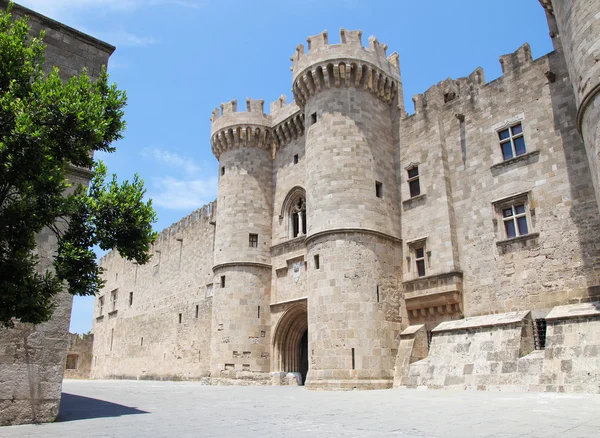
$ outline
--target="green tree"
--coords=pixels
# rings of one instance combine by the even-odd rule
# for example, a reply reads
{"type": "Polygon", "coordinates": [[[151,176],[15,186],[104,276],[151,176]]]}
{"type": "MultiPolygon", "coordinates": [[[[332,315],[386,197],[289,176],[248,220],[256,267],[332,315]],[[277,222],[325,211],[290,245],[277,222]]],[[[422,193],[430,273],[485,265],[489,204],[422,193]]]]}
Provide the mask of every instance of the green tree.
{"type": "Polygon", "coordinates": [[[38,323],[46,321],[52,316],[55,295],[66,288],[73,295],[93,295],[102,287],[101,272],[92,248],[96,245],[105,250],[115,247],[124,258],[143,264],[149,261],[148,247],[157,236],[152,230],[155,214],[150,201],[144,202],[144,183],[136,174],[133,182],[118,183],[115,175],[110,182],[105,182],[107,170],[102,162],[94,162],[93,153],[97,151],[114,152],[112,143],[121,138],[125,127],[123,119],[126,95],[114,85],[109,85],[107,73],[104,69],[96,81],[91,81],[85,71],[63,84],[56,67],[45,75],[43,33],[37,38],[31,38],[27,18],[14,20],[11,15],[12,3],[0,13],[0,324],[11,325],[14,317],[23,322],[38,323]],[[51,269],[41,269],[36,249],[36,237],[44,228],[50,230],[57,238],[58,248],[51,269]],[[80,184],[70,185],[66,178],[73,166],[92,170],[94,175],[88,188],[80,184]]]}

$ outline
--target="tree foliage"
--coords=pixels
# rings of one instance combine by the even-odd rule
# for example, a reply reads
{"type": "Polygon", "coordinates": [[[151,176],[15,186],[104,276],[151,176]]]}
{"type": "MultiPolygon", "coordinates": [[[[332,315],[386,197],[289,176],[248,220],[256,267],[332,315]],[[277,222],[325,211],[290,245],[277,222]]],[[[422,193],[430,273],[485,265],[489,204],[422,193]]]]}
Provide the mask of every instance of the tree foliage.
{"type": "Polygon", "coordinates": [[[8,9],[0,13],[0,322],[10,326],[15,317],[23,322],[40,323],[51,318],[56,294],[65,289],[75,295],[94,295],[103,285],[92,247],[96,245],[103,249],[116,248],[124,258],[143,264],[149,260],[148,247],[156,237],[151,225],[156,220],[151,201],[145,202],[143,182],[136,174],[133,181],[119,184],[115,176],[106,183],[107,169],[102,162],[94,163],[93,152],[114,152],[112,143],[121,138],[125,127],[123,119],[126,95],[108,82],[108,75],[105,68],[95,82],[84,72],[63,83],[56,67],[45,74],[43,34],[35,38],[31,37],[27,19],[12,20],[10,3],[8,9]],[[49,230],[57,240],[58,248],[50,264],[42,266],[38,243],[42,230],[49,230]],[[68,176],[76,168],[92,169],[94,175],[88,188],[80,184],[69,185],[68,176]]]}

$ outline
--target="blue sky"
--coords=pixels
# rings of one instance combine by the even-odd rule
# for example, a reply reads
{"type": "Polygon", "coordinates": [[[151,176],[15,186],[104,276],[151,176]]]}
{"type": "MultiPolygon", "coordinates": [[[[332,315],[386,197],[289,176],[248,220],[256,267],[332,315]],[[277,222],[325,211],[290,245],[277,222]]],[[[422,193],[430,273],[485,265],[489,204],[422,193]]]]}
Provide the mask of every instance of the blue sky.
{"type": "MultiPolygon", "coordinates": [[[[210,113],[220,103],[236,98],[243,108],[246,97],[265,100],[265,109],[283,93],[292,101],[290,57],[299,43],[306,43],[306,37],[328,29],[330,43],[339,43],[339,28],[362,29],[364,46],[371,34],[388,45],[388,53],[399,52],[406,107],[409,113],[413,111],[412,96],[445,79],[466,76],[479,66],[484,67],[486,80],[490,81],[501,75],[498,56],[514,51],[525,42],[530,42],[534,59],[552,50],[544,12],[537,0],[505,0],[501,2],[488,0],[394,0],[90,0],[19,0],[21,4],[117,46],[109,64],[111,79],[127,92],[130,101],[125,113],[128,126],[124,139],[117,142],[117,153],[100,156],[120,179],[127,179],[137,172],[144,180],[158,214],[157,230],[163,229],[195,209],[216,198],[218,164],[210,150],[210,113]]],[[[75,298],[70,331],[82,333],[92,329],[93,298],[75,298]]]]}

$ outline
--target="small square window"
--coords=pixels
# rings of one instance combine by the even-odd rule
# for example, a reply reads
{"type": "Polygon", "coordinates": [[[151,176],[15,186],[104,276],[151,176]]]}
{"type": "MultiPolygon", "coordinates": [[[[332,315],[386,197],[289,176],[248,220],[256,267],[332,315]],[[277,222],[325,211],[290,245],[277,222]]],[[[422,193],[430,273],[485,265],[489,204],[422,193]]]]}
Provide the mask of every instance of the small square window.
{"type": "Polygon", "coordinates": [[[223,165],[221,168],[221,175],[224,175],[225,173],[225,168],[223,165]]]}
{"type": "Polygon", "coordinates": [[[295,154],[293,158],[293,160],[294,164],[298,164],[299,160],[299,155],[297,154],[295,154]]]}
{"type": "Polygon", "coordinates": [[[319,255],[314,255],[314,268],[318,270],[319,268],[320,270],[320,259],[319,255]]]}
{"type": "Polygon", "coordinates": [[[419,174],[419,169],[417,165],[408,170],[408,180],[410,196],[411,198],[421,195],[420,187],[419,174]]]}
{"type": "Polygon", "coordinates": [[[258,234],[249,234],[249,247],[257,248],[258,246],[258,234]]]}
{"type": "Polygon", "coordinates": [[[220,279],[221,288],[224,288],[225,286],[225,276],[221,276],[220,279]]]}
{"type": "Polygon", "coordinates": [[[317,113],[315,112],[311,114],[311,125],[316,123],[317,121],[317,113]]]}
{"type": "Polygon", "coordinates": [[[381,182],[376,181],[375,183],[376,195],[379,198],[383,198],[383,186],[381,182]]]}
{"type": "Polygon", "coordinates": [[[507,160],[526,153],[526,148],[523,131],[521,122],[513,125],[508,128],[498,131],[499,140],[504,160],[507,160]]]}

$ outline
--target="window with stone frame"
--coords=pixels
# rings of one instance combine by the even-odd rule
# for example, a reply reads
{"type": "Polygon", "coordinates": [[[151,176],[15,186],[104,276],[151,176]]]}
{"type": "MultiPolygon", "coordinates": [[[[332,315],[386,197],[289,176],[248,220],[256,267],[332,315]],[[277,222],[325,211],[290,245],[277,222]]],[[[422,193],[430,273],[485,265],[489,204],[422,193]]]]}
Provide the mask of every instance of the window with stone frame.
{"type": "Polygon", "coordinates": [[[102,316],[103,314],[105,301],[105,297],[104,296],[100,296],[98,300],[98,316],[102,316]]]}
{"type": "Polygon", "coordinates": [[[409,270],[414,272],[413,277],[416,278],[426,276],[429,266],[430,253],[427,251],[426,246],[427,237],[423,237],[407,242],[410,256],[407,259],[409,270]]]}
{"type": "Polygon", "coordinates": [[[530,192],[524,192],[501,199],[493,202],[497,217],[495,220],[498,226],[498,237],[502,240],[507,240],[529,235],[533,235],[533,225],[531,219],[532,212],[530,208],[530,192]]]}
{"type": "Polygon", "coordinates": [[[519,122],[497,131],[504,160],[508,160],[527,153],[522,124],[523,123],[519,122]]]}
{"type": "Polygon", "coordinates": [[[409,186],[409,192],[411,198],[421,195],[420,181],[419,172],[419,166],[415,165],[407,169],[408,177],[407,181],[409,186]]]}
{"type": "Polygon", "coordinates": [[[258,234],[249,233],[249,247],[257,248],[258,246],[258,234]]]}
{"type": "Polygon", "coordinates": [[[424,277],[426,274],[425,250],[425,249],[424,245],[420,246],[414,248],[415,268],[415,272],[418,277],[424,277]]]}
{"type": "Polygon", "coordinates": [[[111,293],[110,297],[111,301],[111,311],[115,311],[117,308],[118,289],[114,289],[111,293]]]}

